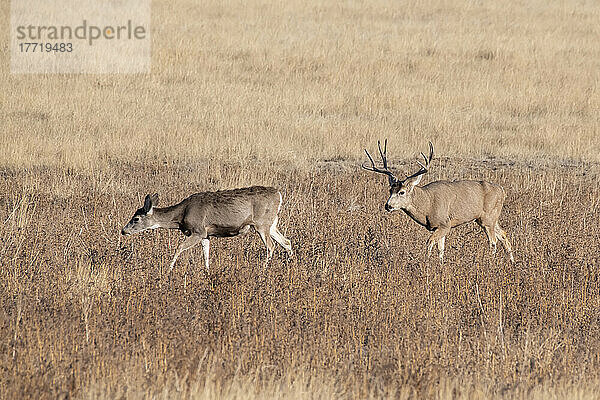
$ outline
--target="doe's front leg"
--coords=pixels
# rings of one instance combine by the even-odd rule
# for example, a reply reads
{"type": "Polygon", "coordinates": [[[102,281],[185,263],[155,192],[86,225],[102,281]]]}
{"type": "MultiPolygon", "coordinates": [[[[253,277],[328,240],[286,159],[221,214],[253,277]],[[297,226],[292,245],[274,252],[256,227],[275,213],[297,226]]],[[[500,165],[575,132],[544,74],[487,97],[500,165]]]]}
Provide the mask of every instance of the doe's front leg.
{"type": "Polygon", "coordinates": [[[178,247],[174,256],[170,264],[169,271],[171,272],[173,269],[177,259],[180,255],[182,253],[186,250],[190,249],[201,241],[201,236],[193,234],[185,239],[178,247]]]}
{"type": "Polygon", "coordinates": [[[204,238],[201,242],[202,243],[204,259],[205,267],[207,274],[209,271],[209,257],[210,243],[208,238],[204,238]]]}

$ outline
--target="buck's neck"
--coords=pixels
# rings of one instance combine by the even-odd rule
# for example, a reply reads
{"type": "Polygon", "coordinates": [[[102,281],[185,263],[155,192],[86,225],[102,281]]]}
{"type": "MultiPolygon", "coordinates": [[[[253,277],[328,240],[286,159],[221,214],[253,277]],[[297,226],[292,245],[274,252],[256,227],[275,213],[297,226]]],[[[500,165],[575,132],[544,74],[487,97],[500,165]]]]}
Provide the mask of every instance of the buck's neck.
{"type": "Polygon", "coordinates": [[[403,207],[403,211],[418,223],[424,226],[428,227],[428,210],[430,210],[430,206],[431,200],[429,195],[427,191],[417,186],[413,189],[412,198],[411,204],[404,208],[403,207]]]}
{"type": "Polygon", "coordinates": [[[170,229],[180,229],[181,224],[183,219],[183,207],[179,204],[177,205],[168,207],[160,208],[153,208],[153,217],[156,225],[161,228],[170,229]]]}

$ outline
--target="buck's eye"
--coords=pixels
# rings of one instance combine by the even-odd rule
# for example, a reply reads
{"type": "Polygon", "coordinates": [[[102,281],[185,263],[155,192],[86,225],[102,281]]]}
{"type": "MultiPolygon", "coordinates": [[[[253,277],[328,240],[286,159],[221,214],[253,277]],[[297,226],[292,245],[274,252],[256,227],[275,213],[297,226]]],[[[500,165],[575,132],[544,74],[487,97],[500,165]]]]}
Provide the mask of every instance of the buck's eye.
{"type": "Polygon", "coordinates": [[[403,190],[402,190],[398,193],[401,195],[405,195],[407,193],[403,190]]]}
{"type": "Polygon", "coordinates": [[[133,217],[133,222],[138,222],[140,220],[139,217],[135,217],[134,219],[133,217]]]}

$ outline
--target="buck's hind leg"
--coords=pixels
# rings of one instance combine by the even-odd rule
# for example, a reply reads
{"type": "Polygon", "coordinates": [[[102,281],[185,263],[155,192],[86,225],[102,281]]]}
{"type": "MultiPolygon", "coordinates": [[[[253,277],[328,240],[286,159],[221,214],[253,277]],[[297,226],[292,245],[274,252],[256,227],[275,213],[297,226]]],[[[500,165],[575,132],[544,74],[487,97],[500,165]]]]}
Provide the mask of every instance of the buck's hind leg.
{"type": "Polygon", "coordinates": [[[500,227],[499,223],[495,223],[495,236],[502,244],[506,250],[509,254],[511,262],[515,263],[514,262],[514,257],[512,252],[512,248],[507,236],[506,232],[500,227]]]}
{"type": "Polygon", "coordinates": [[[485,224],[479,219],[475,220],[479,226],[480,225],[484,231],[487,237],[489,242],[489,246],[492,253],[493,254],[497,253],[496,252],[497,246],[497,241],[496,234],[494,228],[494,224],[490,224],[486,222],[485,224]]]}
{"type": "Polygon", "coordinates": [[[494,229],[488,226],[483,226],[484,230],[488,238],[489,242],[490,249],[493,255],[495,255],[497,250],[497,235],[494,229]]]}
{"type": "Polygon", "coordinates": [[[273,223],[270,228],[270,236],[279,244],[284,247],[290,257],[294,256],[293,255],[293,250],[291,245],[291,241],[284,236],[278,229],[277,226],[278,218],[276,217],[273,223]]]}

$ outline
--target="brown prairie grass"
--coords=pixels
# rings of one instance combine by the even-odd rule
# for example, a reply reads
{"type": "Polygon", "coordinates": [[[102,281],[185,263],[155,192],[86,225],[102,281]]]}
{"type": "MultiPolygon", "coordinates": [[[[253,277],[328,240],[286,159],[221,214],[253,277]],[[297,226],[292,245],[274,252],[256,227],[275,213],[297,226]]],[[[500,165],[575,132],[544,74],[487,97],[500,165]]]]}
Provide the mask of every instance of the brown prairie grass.
{"type": "Polygon", "coordinates": [[[117,164],[97,177],[51,169],[4,169],[0,192],[1,242],[0,335],[0,397],[152,398],[415,398],[596,398],[600,390],[599,241],[600,196],[597,167],[558,167],[546,170],[515,164],[439,159],[429,179],[467,177],[488,179],[504,186],[509,194],[501,221],[514,243],[517,262],[512,266],[503,252],[492,258],[480,228],[473,224],[455,229],[449,237],[446,264],[428,263],[423,256],[427,233],[402,214],[387,214],[381,209],[386,197],[385,179],[375,178],[347,163],[326,163],[309,170],[285,170],[275,165],[244,170],[230,164],[177,166],[117,164]],[[237,186],[240,175],[246,175],[247,183],[274,183],[281,188],[286,202],[281,215],[282,232],[292,240],[298,253],[292,260],[279,251],[268,270],[262,270],[264,250],[257,236],[214,240],[210,275],[203,272],[200,249],[184,254],[171,276],[166,268],[181,234],[164,230],[123,239],[117,234],[147,190],[160,192],[163,204],[173,203],[193,191],[237,186]]]}

